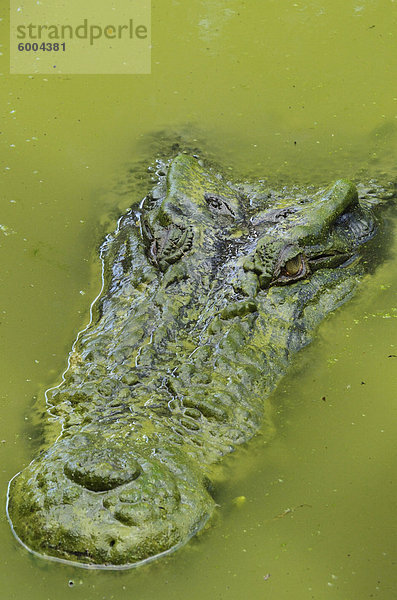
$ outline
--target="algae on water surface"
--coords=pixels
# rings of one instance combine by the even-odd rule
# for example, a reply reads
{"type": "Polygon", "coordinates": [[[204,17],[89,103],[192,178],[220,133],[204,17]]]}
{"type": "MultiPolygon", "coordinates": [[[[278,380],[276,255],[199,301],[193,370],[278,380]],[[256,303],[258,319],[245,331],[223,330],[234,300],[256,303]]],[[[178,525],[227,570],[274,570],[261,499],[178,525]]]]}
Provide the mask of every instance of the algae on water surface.
{"type": "MultiPolygon", "coordinates": [[[[137,141],[149,132],[195,124],[204,132],[205,149],[236,171],[278,183],[323,183],[344,177],[365,179],[380,172],[393,173],[396,162],[396,10],[394,2],[291,3],[287,0],[221,3],[197,0],[187,3],[153,1],[153,59],[151,76],[27,77],[7,75],[7,48],[3,46],[1,86],[4,92],[1,223],[16,234],[0,236],[2,263],[1,337],[2,391],[0,432],[3,491],[16,470],[31,460],[35,451],[30,445],[31,398],[41,389],[54,383],[77,331],[87,323],[90,299],[99,291],[90,274],[94,249],[102,240],[101,218],[114,222],[130,203],[130,197],[100,193],[133,157],[148,161],[137,141]]],[[[252,598],[370,598],[393,600],[395,593],[395,550],[391,516],[394,510],[395,396],[394,384],[396,264],[394,251],[355,300],[323,325],[318,342],[302,356],[303,368],[286,379],[273,400],[282,412],[275,442],[262,452],[259,437],[251,452],[230,465],[234,475],[219,491],[223,517],[216,527],[178,554],[145,569],[120,575],[87,573],[34,560],[14,542],[3,513],[1,579],[5,599],[38,598],[110,598],[163,596],[199,598],[216,594],[239,599],[249,587],[252,598]],[[240,508],[231,501],[241,495],[247,499],[240,508]]]]}

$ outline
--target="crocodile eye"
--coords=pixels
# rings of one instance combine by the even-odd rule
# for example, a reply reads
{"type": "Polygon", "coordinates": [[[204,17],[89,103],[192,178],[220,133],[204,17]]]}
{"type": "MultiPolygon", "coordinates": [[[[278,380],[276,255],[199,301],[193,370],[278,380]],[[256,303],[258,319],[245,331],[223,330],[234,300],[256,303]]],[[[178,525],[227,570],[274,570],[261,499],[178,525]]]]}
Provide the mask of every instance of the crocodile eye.
{"type": "Polygon", "coordinates": [[[290,276],[294,276],[299,275],[302,271],[304,267],[304,263],[303,258],[301,254],[300,254],[289,260],[285,262],[284,268],[285,274],[290,276]]]}
{"type": "Polygon", "coordinates": [[[222,207],[222,203],[216,198],[213,197],[208,199],[208,205],[216,209],[220,209],[222,207]]]}
{"type": "Polygon", "coordinates": [[[208,194],[210,193],[205,193],[204,198],[210,208],[216,211],[216,213],[229,217],[235,217],[235,213],[224,199],[219,196],[208,194]]]}

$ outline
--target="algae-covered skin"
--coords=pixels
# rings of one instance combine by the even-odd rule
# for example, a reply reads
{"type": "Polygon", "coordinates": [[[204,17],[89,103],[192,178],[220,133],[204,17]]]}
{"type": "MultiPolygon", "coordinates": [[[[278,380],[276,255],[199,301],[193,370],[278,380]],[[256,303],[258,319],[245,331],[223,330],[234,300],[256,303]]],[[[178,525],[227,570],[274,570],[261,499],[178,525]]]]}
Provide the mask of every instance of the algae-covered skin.
{"type": "Polygon", "coordinates": [[[49,410],[62,424],[62,433],[55,442],[10,482],[7,513],[16,535],[27,548],[39,554],[88,566],[116,567],[133,566],[182,545],[205,524],[216,506],[210,492],[211,465],[252,437],[269,413],[268,395],[287,368],[292,355],[309,342],[319,322],[352,295],[365,269],[365,260],[360,260],[362,250],[377,231],[369,200],[360,203],[355,185],[342,179],[324,190],[284,197],[283,193],[247,191],[226,181],[195,158],[182,153],[166,164],[166,174],[144,200],[120,219],[117,230],[105,240],[101,253],[104,264],[104,288],[94,307],[93,320],[74,345],[63,382],[49,394],[49,410]]]}

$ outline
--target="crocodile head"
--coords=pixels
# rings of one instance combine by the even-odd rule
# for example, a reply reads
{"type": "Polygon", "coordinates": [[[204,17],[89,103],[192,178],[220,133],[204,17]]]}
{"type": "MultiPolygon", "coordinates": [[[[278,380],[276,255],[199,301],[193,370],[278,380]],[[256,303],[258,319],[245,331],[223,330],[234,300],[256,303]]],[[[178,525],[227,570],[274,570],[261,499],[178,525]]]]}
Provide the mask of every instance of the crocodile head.
{"type": "Polygon", "coordinates": [[[254,435],[263,420],[270,429],[268,395],[287,368],[291,355],[309,342],[318,323],[352,294],[366,266],[361,252],[377,230],[369,206],[359,201],[355,185],[342,179],[323,191],[294,193],[246,192],[201,166],[197,159],[181,154],[168,164],[168,173],[153,192],[119,221],[117,231],[107,238],[102,249],[105,286],[94,307],[94,319],[75,342],[62,383],[47,394],[49,413],[62,422],[62,433],[54,443],[11,481],[8,497],[8,515],[16,536],[29,550],[50,558],[74,562],[83,566],[134,566],[178,547],[203,526],[216,505],[207,486],[214,462],[254,435]]]}

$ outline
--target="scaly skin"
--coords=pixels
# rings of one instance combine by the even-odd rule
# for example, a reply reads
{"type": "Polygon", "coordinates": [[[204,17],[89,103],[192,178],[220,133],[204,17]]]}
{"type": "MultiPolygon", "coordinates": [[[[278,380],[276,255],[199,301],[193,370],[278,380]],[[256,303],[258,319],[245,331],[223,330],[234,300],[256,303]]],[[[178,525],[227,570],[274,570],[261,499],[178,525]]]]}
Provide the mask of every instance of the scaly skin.
{"type": "Polygon", "coordinates": [[[318,323],[352,294],[364,270],[363,261],[354,260],[376,229],[368,207],[360,207],[355,186],[342,179],[326,190],[289,199],[276,194],[254,193],[249,197],[183,153],[170,162],[166,179],[144,201],[121,219],[117,231],[105,241],[102,251],[105,281],[103,291],[95,306],[93,323],[77,338],[63,382],[49,394],[50,412],[62,422],[64,430],[53,445],[10,482],[8,513],[14,532],[26,547],[42,555],[93,566],[131,566],[180,546],[204,525],[216,505],[208,490],[212,464],[251,438],[268,413],[267,397],[287,368],[291,355],[309,342],[318,323]]]}

